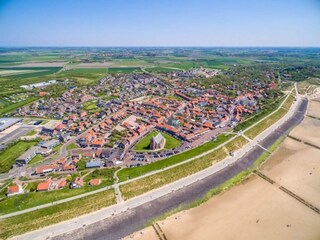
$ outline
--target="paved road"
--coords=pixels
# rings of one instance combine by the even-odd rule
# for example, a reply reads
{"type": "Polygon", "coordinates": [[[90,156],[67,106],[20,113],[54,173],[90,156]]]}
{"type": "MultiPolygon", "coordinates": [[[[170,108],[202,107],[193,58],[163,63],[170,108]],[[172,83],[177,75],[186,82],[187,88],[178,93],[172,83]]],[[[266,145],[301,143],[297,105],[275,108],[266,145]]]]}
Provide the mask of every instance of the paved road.
{"type": "Polygon", "coordinates": [[[20,127],[0,138],[0,144],[5,145],[12,141],[13,141],[26,134],[30,131],[36,127],[37,126],[31,125],[21,125],[20,127]]]}
{"type": "Polygon", "coordinates": [[[17,239],[43,239],[59,235],[75,230],[71,235],[64,235],[56,237],[56,239],[75,239],[79,238],[92,239],[106,239],[106,233],[109,239],[118,239],[133,232],[137,227],[141,228],[151,217],[155,217],[166,211],[178,206],[181,203],[189,202],[199,197],[210,189],[218,185],[244,169],[248,168],[263,151],[261,147],[256,146],[257,141],[261,141],[272,142],[272,139],[278,139],[272,136],[278,132],[284,134],[283,130],[293,127],[291,124],[297,124],[299,119],[302,120],[307,104],[307,100],[303,100],[297,112],[291,109],[287,115],[274,125],[264,132],[251,142],[237,152],[235,157],[229,157],[209,168],[168,185],[127,201],[75,219],[32,232],[16,238],[17,239]],[[133,223],[128,220],[133,211],[135,220],[133,223]],[[115,221],[115,218],[119,219],[123,218],[123,221],[115,221]],[[83,229],[79,229],[83,226],[89,226],[83,229]],[[151,210],[146,211],[149,205],[151,210]],[[296,121],[290,121],[293,117],[296,121]],[[284,125],[284,129],[278,128],[284,125]],[[102,225],[102,229],[96,227],[102,225]],[[180,190],[184,186],[189,186],[180,190]]]}

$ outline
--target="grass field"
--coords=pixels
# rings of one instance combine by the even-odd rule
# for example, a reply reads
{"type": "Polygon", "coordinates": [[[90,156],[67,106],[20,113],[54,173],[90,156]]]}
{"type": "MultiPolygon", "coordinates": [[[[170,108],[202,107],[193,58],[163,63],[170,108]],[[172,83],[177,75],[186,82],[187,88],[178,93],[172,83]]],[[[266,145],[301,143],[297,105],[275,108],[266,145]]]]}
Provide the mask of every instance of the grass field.
{"type": "MultiPolygon", "coordinates": [[[[156,136],[159,132],[160,131],[153,131],[148,134],[135,145],[134,150],[135,151],[146,151],[150,150],[150,142],[152,137],[156,136]]],[[[173,137],[168,134],[161,132],[162,136],[166,139],[166,142],[163,150],[172,149],[177,147],[181,145],[181,141],[173,137]]]]}
{"type": "Polygon", "coordinates": [[[53,224],[67,220],[84,214],[92,212],[111,205],[116,203],[115,196],[113,189],[106,191],[89,196],[83,198],[60,204],[50,207],[9,218],[8,219],[0,220],[0,239],[6,239],[10,237],[34,230],[53,224]]]}
{"type": "MultiPolygon", "coordinates": [[[[36,145],[38,143],[35,141],[28,142],[22,141],[15,143],[13,146],[9,147],[0,153],[0,173],[5,173],[9,171],[12,166],[15,162],[16,158],[17,158],[22,154],[28,149],[32,146],[36,145]]],[[[1,201],[0,203],[1,205],[1,201]]]]}
{"type": "Polygon", "coordinates": [[[139,167],[131,168],[127,168],[120,170],[117,174],[119,181],[124,181],[130,178],[130,179],[138,177],[150,172],[164,168],[184,161],[197,156],[200,154],[212,149],[216,147],[233,137],[231,134],[226,136],[222,134],[217,137],[215,141],[208,142],[200,146],[187,151],[159,161],[146,165],[139,167]]]}
{"type": "Polygon", "coordinates": [[[236,138],[230,142],[225,145],[224,148],[225,149],[227,150],[227,153],[229,153],[237,150],[244,146],[244,145],[248,143],[248,140],[247,140],[241,136],[240,136],[236,138]]]}
{"type": "Polygon", "coordinates": [[[200,158],[194,160],[190,162],[186,163],[174,168],[166,170],[148,177],[143,178],[129,183],[124,185],[120,186],[120,189],[122,193],[122,197],[126,200],[131,198],[142,194],[151,190],[158,188],[182,178],[202,170],[209,167],[215,162],[223,159],[227,156],[223,149],[221,148],[217,150],[200,158]]]}

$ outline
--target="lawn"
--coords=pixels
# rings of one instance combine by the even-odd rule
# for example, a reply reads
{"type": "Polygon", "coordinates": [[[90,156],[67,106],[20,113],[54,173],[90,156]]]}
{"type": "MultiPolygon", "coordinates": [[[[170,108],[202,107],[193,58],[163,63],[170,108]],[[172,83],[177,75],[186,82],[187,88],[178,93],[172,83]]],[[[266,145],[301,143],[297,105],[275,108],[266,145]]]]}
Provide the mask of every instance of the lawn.
{"type": "Polygon", "coordinates": [[[96,211],[102,208],[115,204],[116,202],[114,191],[115,190],[111,189],[106,191],[89,196],[53,206],[9,218],[0,221],[0,239],[6,239],[15,235],[18,235],[50,225],[64,221],[85,214],[96,211]]]}
{"type": "MultiPolygon", "coordinates": [[[[150,142],[152,137],[156,136],[159,132],[160,131],[153,131],[148,134],[135,145],[134,150],[137,151],[146,151],[150,150],[150,142]]],[[[163,150],[172,149],[173,149],[181,145],[181,141],[168,134],[161,132],[162,136],[166,139],[166,142],[163,150]]]]}
{"type": "Polygon", "coordinates": [[[71,150],[74,149],[79,148],[77,144],[73,143],[69,144],[66,148],[67,150],[71,150]]]}
{"type": "Polygon", "coordinates": [[[117,169],[118,168],[104,168],[100,169],[96,169],[84,178],[84,181],[88,182],[92,179],[98,178],[100,179],[108,185],[112,185],[114,183],[114,179],[113,178],[114,174],[117,169]]]}
{"type": "Polygon", "coordinates": [[[38,133],[37,132],[34,128],[33,130],[29,131],[25,136],[32,136],[38,133]]]}
{"type": "Polygon", "coordinates": [[[44,158],[41,154],[37,154],[28,164],[29,165],[33,165],[33,164],[41,162],[44,158]]]}
{"type": "Polygon", "coordinates": [[[5,173],[9,171],[12,166],[15,162],[16,158],[17,158],[21,155],[31,147],[37,144],[37,141],[20,141],[9,147],[0,153],[0,173],[5,173]]]}
{"type": "Polygon", "coordinates": [[[217,137],[215,141],[211,141],[192,149],[187,151],[159,161],[146,165],[140,167],[130,168],[125,168],[119,171],[117,174],[119,181],[124,181],[130,178],[130,179],[138,177],[150,172],[164,168],[184,161],[197,156],[214,148],[218,146],[234,136],[235,135],[228,134],[230,135],[226,135],[222,134],[217,137]]]}
{"type": "Polygon", "coordinates": [[[89,112],[89,113],[93,113],[101,110],[97,105],[97,100],[90,100],[92,101],[88,101],[84,103],[83,104],[83,110],[89,112]]]}

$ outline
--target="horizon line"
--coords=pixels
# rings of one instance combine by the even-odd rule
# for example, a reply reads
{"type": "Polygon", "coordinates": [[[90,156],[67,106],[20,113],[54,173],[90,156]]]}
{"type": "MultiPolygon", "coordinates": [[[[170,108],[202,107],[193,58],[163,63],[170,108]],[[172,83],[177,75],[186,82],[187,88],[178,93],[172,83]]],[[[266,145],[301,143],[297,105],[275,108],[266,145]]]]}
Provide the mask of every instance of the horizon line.
{"type": "Polygon", "coordinates": [[[103,46],[86,45],[80,46],[70,45],[60,46],[56,45],[49,46],[51,45],[42,45],[44,46],[37,45],[22,46],[17,45],[13,46],[7,45],[0,45],[0,48],[64,48],[68,47],[75,48],[320,48],[320,44],[319,46],[289,46],[285,45],[275,46],[249,46],[251,45],[243,46],[237,46],[233,45],[229,46],[204,46],[206,45],[200,46],[194,46],[188,45],[182,46],[184,45],[178,46],[180,45],[172,46],[159,45],[151,46],[142,46],[144,45],[138,46],[133,45],[131,46],[124,46],[126,45],[120,46],[111,46],[113,45],[107,46],[109,45],[103,46]]]}

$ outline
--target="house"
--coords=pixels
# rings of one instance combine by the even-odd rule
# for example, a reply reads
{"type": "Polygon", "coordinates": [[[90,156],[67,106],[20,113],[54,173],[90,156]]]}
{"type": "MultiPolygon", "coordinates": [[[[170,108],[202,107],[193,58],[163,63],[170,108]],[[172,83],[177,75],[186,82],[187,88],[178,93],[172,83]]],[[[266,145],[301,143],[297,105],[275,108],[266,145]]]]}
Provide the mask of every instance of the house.
{"type": "Polygon", "coordinates": [[[70,184],[70,188],[73,188],[71,189],[75,188],[79,188],[84,186],[84,183],[82,178],[78,177],[76,177],[76,179],[70,184]]]}
{"type": "Polygon", "coordinates": [[[162,135],[161,133],[158,133],[156,136],[151,138],[150,144],[150,148],[151,150],[162,149],[165,145],[166,140],[162,135]]]}
{"type": "Polygon", "coordinates": [[[20,184],[16,184],[18,185],[10,186],[8,187],[7,196],[8,197],[15,196],[13,195],[23,194],[24,192],[22,186],[20,184]]]}
{"type": "Polygon", "coordinates": [[[37,173],[35,174],[43,174],[48,173],[53,171],[52,167],[49,165],[43,165],[45,166],[40,166],[36,168],[35,172],[37,173]]]}
{"type": "Polygon", "coordinates": [[[64,133],[59,136],[59,140],[63,142],[66,142],[71,139],[71,137],[69,133],[64,133]]]}
{"type": "Polygon", "coordinates": [[[15,163],[18,165],[24,165],[28,163],[31,159],[35,157],[38,151],[38,147],[32,147],[29,149],[19,157],[16,159],[15,163]]]}
{"type": "Polygon", "coordinates": [[[48,179],[44,182],[39,183],[37,187],[37,191],[39,192],[43,191],[47,191],[50,190],[50,189],[53,185],[53,180],[52,182],[51,178],[48,179]]]}
{"type": "Polygon", "coordinates": [[[97,186],[101,184],[101,180],[99,179],[91,179],[89,183],[91,186],[97,186]]]}
{"type": "Polygon", "coordinates": [[[94,160],[96,161],[86,162],[86,168],[100,168],[101,163],[100,160],[94,160]]]}
{"type": "Polygon", "coordinates": [[[40,147],[46,149],[52,149],[61,143],[60,142],[59,140],[52,139],[52,140],[41,142],[39,144],[40,147]]]}
{"type": "Polygon", "coordinates": [[[67,182],[66,179],[61,179],[58,184],[58,188],[57,186],[58,189],[62,189],[66,186],[67,182]]]}
{"type": "Polygon", "coordinates": [[[56,131],[61,132],[62,132],[62,130],[66,128],[66,125],[62,123],[58,124],[55,128],[56,131]]]}
{"type": "Polygon", "coordinates": [[[40,135],[51,136],[55,135],[54,134],[54,129],[48,128],[43,127],[40,133],[40,135]]]}
{"type": "Polygon", "coordinates": [[[103,141],[103,140],[98,139],[93,141],[92,140],[91,145],[93,147],[103,147],[104,142],[103,141]]]}

